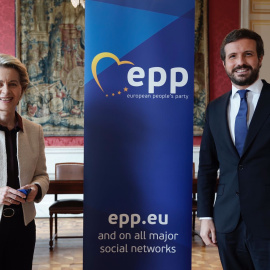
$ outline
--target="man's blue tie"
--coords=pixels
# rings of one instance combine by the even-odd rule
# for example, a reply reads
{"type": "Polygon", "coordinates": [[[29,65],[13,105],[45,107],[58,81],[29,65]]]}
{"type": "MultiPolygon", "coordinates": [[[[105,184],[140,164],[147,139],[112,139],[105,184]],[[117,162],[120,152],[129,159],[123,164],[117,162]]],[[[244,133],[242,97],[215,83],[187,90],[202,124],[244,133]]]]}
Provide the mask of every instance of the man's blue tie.
{"type": "Polygon", "coordinates": [[[235,145],[240,156],[242,155],[243,150],[246,137],[248,131],[247,124],[247,115],[248,107],[247,103],[246,94],[248,90],[240,90],[236,92],[240,95],[241,102],[240,100],[240,107],[237,115],[235,121],[235,145]]]}

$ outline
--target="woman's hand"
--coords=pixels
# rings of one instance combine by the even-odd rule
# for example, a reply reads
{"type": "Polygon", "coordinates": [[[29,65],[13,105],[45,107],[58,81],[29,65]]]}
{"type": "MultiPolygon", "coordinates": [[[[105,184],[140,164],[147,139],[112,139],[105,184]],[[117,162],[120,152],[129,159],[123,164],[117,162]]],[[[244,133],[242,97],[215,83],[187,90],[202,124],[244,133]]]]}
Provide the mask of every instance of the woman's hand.
{"type": "Polygon", "coordinates": [[[25,203],[25,198],[26,198],[25,194],[22,193],[17,190],[7,186],[5,187],[0,188],[0,204],[8,205],[8,206],[13,204],[18,205],[21,203],[25,203]]]}
{"type": "Polygon", "coordinates": [[[34,184],[29,184],[27,185],[26,185],[20,188],[21,189],[31,189],[31,191],[28,195],[26,201],[29,202],[30,202],[34,201],[36,196],[38,192],[38,187],[34,184]]]}

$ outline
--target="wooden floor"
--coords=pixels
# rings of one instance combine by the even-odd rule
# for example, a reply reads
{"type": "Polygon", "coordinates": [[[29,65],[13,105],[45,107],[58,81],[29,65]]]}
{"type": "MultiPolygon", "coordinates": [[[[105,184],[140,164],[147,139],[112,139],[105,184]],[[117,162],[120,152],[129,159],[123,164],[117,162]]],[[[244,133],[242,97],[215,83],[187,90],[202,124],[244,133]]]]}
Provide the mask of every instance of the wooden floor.
{"type": "MultiPolygon", "coordinates": [[[[49,249],[49,219],[36,219],[36,230],[37,238],[35,251],[34,255],[33,266],[33,270],[79,270],[83,269],[83,238],[76,238],[58,239],[52,252],[49,249]]],[[[83,222],[83,218],[59,218],[58,229],[59,235],[78,235],[82,234],[83,222]]]]}
{"type": "MultiPolygon", "coordinates": [[[[222,270],[222,268],[219,257],[217,248],[213,247],[206,246],[202,244],[202,241],[199,236],[194,236],[192,239],[192,270],[194,269],[199,270],[209,270],[213,269],[218,270],[222,270]]],[[[197,224],[199,221],[196,223],[196,228],[199,232],[199,227],[197,224]]]]}
{"type": "MultiPolygon", "coordinates": [[[[49,219],[36,219],[37,235],[36,247],[34,257],[33,266],[33,270],[83,270],[83,242],[82,238],[78,238],[58,239],[52,253],[49,249],[49,219]]],[[[222,270],[218,254],[217,249],[212,247],[205,247],[199,237],[194,235],[192,243],[192,269],[204,270],[209,269],[222,270]]],[[[78,235],[82,234],[83,221],[82,218],[63,218],[59,220],[59,232],[70,235],[78,235]]],[[[199,222],[196,220],[196,230],[199,230],[199,222]]]]}

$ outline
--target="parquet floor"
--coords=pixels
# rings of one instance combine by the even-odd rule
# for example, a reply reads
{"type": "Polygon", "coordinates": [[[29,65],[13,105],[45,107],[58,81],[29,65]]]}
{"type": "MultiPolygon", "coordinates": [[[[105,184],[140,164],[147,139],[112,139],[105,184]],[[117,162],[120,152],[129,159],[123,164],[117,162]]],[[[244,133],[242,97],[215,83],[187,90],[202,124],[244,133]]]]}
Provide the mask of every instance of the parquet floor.
{"type": "MultiPolygon", "coordinates": [[[[61,239],[57,240],[54,248],[53,252],[50,252],[49,247],[49,219],[47,218],[45,219],[36,219],[36,226],[37,238],[35,251],[34,255],[33,266],[33,270],[83,270],[83,238],[71,238],[61,239]]],[[[59,218],[58,225],[58,229],[59,235],[78,235],[82,234],[83,222],[83,218],[59,218]]]]}
{"type": "MultiPolygon", "coordinates": [[[[83,270],[83,242],[82,238],[70,238],[57,240],[53,252],[50,252],[49,247],[49,219],[36,219],[37,237],[36,246],[33,264],[33,270],[83,270]]],[[[222,270],[217,249],[212,247],[207,247],[203,245],[199,236],[194,236],[192,239],[192,270],[222,270]]],[[[58,230],[60,234],[78,235],[82,234],[83,222],[83,218],[61,218],[58,223],[59,228],[58,230]]],[[[199,230],[199,221],[196,221],[196,230],[199,230]]]]}
{"type": "MultiPolygon", "coordinates": [[[[213,247],[208,247],[202,244],[202,241],[199,236],[193,236],[192,240],[192,270],[222,270],[222,268],[219,257],[217,248],[213,247]]],[[[199,226],[197,225],[199,222],[198,220],[196,224],[196,228],[199,232],[199,226]]]]}

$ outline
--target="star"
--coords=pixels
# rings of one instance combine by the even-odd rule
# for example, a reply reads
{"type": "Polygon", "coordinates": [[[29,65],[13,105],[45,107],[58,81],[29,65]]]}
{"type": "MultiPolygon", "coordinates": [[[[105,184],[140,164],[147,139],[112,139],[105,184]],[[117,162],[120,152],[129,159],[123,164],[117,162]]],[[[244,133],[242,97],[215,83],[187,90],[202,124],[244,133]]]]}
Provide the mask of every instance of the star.
{"type": "Polygon", "coordinates": [[[115,96],[114,92],[113,94],[112,92],[112,96],[115,96]]]}
{"type": "Polygon", "coordinates": [[[118,91],[119,96],[121,93],[121,91],[118,91]]]}
{"type": "Polygon", "coordinates": [[[128,88],[126,86],[124,89],[124,92],[127,92],[128,90],[128,88]]]}
{"type": "Polygon", "coordinates": [[[108,97],[108,94],[106,94],[106,97],[108,97]]]}

